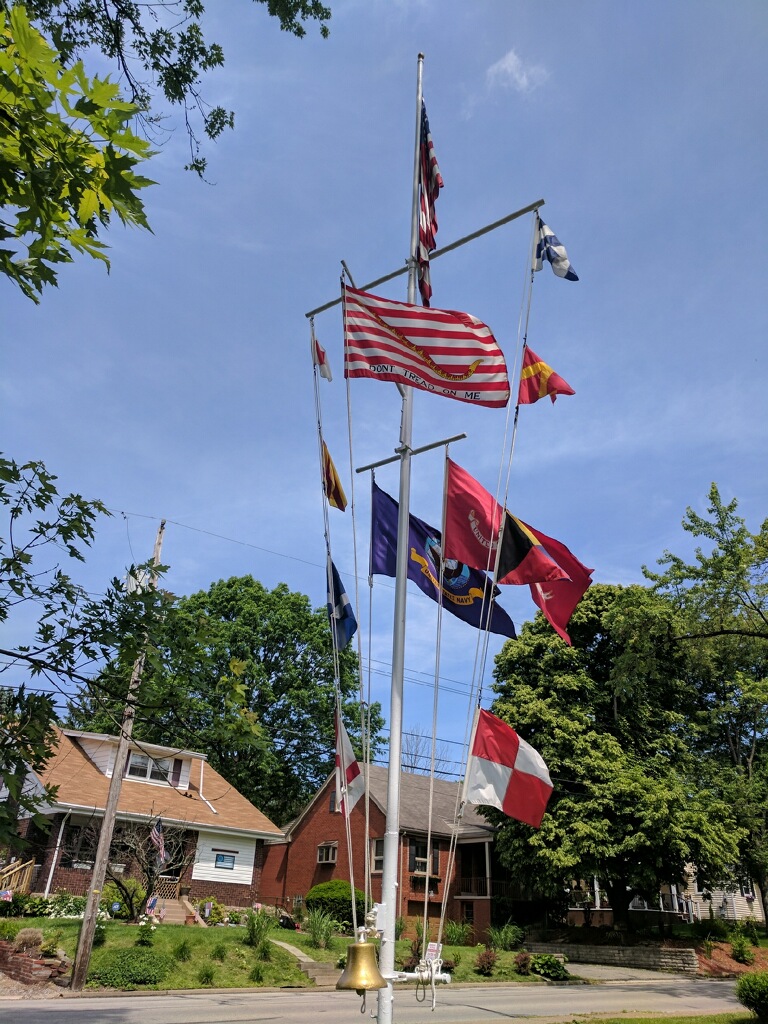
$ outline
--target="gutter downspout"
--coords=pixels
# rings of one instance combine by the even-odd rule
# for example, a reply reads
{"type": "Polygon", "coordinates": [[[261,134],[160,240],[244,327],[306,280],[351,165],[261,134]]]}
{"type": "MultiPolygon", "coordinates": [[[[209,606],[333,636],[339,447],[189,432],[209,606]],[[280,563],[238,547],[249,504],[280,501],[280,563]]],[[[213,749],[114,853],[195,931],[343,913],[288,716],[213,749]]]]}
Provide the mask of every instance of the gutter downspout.
{"type": "Polygon", "coordinates": [[[211,803],[204,797],[203,792],[203,776],[204,760],[201,759],[199,791],[200,798],[203,800],[213,813],[218,815],[219,812],[215,809],[211,803]]]}
{"type": "Polygon", "coordinates": [[[57,838],[57,842],[54,853],[43,897],[47,898],[49,895],[53,877],[59,856],[63,840],[64,830],[67,820],[73,811],[71,807],[66,813],[61,822],[57,838]]]}

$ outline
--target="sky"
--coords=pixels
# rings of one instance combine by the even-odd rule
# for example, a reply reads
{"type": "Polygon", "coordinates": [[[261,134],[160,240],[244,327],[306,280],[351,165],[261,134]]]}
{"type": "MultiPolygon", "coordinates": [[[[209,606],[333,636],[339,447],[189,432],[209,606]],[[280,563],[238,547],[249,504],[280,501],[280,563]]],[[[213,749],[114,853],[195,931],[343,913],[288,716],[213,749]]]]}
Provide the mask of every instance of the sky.
{"type": "MultiPolygon", "coordinates": [[[[102,499],[114,514],[101,522],[88,562],[73,573],[92,592],[150,555],[159,518],[168,520],[163,552],[169,589],[184,596],[232,575],[252,574],[270,589],[281,582],[325,605],[325,549],[307,312],[337,297],[342,258],[359,286],[404,265],[408,254],[418,52],[424,52],[424,94],[444,186],[437,204],[439,247],[542,198],[542,216],[565,245],[580,281],[563,281],[544,268],[534,283],[527,341],[577,392],[521,409],[508,500],[513,514],[566,544],[605,583],[636,584],[667,548],[690,557],[694,543],[679,525],[688,505],[703,513],[713,480],[756,532],[767,513],[766,325],[768,310],[761,251],[766,214],[768,8],[762,0],[541,3],[501,0],[337,0],[326,41],[313,24],[302,41],[282,32],[261,4],[208,5],[206,31],[225,48],[226,65],[203,82],[205,98],[235,110],[236,127],[207,148],[207,183],[182,169],[189,155],[177,110],[165,124],[177,127],[145,169],[156,184],[144,194],[152,233],[113,226],[106,235],[113,270],[85,258],[60,269],[60,282],[37,306],[0,280],[0,422],[5,453],[19,461],[41,459],[59,478],[59,489],[102,499]]],[[[393,384],[344,378],[339,306],[315,317],[315,330],[333,366],[333,383],[320,382],[324,436],[357,512],[330,511],[333,556],[356,608],[363,652],[372,651],[371,696],[389,712],[393,587],[385,578],[367,587],[370,480],[350,472],[349,425],[353,468],[391,456],[398,442],[400,399],[393,384]]],[[[433,306],[468,311],[490,325],[513,368],[532,230],[530,215],[434,261],[433,306]]],[[[510,422],[506,413],[415,392],[413,446],[467,432],[450,455],[493,491],[510,422]]],[[[437,735],[456,758],[465,735],[478,639],[473,628],[445,616],[440,647],[437,735]]],[[[409,584],[404,719],[406,728],[432,732],[437,608],[409,584]]],[[[414,458],[410,510],[438,525],[442,499],[442,453],[414,458]]],[[[510,587],[500,600],[519,627],[536,612],[526,587],[510,587]]],[[[483,679],[483,704],[491,702],[491,665],[502,638],[491,637],[483,679]]],[[[376,482],[397,497],[398,470],[379,469],[376,482]]],[[[406,300],[404,275],[378,289],[385,297],[406,300]]],[[[3,640],[24,642],[9,623],[3,640]]]]}

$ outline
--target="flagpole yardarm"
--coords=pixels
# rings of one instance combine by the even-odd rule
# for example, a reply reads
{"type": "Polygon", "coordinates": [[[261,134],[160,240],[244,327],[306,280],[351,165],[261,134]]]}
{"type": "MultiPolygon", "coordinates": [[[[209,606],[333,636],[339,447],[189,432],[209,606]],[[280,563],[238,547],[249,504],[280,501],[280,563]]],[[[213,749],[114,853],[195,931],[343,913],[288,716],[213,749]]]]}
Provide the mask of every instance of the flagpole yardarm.
{"type": "MultiPolygon", "coordinates": [[[[473,240],[531,212],[546,204],[545,199],[540,199],[497,220],[431,253],[430,262],[447,253],[456,249],[473,240]]],[[[396,270],[363,285],[360,290],[366,291],[408,272],[410,265],[410,261],[406,261],[404,266],[396,270]]],[[[306,313],[305,317],[309,318],[341,303],[341,298],[336,298],[306,313]]]]}

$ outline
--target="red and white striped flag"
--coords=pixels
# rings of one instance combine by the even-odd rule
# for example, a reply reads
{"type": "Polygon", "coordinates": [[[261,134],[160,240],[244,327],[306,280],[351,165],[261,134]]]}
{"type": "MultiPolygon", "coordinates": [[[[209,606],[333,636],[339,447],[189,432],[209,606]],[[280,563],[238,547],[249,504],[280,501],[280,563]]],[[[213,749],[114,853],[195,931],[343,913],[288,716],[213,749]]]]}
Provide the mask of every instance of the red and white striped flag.
{"type": "Polygon", "coordinates": [[[390,300],[346,286],[344,291],[345,349],[345,377],[369,377],[410,386],[435,394],[482,406],[505,407],[509,399],[510,389],[504,356],[489,327],[477,318],[462,312],[426,308],[390,300]]]}
{"type": "Polygon", "coordinates": [[[443,181],[436,158],[425,105],[422,100],[420,143],[420,189],[418,254],[419,272],[419,288],[424,306],[429,307],[432,293],[430,277],[429,255],[436,247],[436,234],[438,227],[435,211],[435,202],[443,185],[443,181]]]}

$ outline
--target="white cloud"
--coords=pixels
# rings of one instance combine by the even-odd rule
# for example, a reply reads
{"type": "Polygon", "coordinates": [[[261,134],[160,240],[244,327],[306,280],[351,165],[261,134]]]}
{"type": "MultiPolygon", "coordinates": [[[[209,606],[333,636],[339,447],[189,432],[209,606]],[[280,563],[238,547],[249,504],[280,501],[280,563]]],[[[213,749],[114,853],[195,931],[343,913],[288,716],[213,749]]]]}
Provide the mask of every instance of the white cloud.
{"type": "Polygon", "coordinates": [[[497,88],[512,88],[523,93],[528,92],[542,84],[548,77],[548,72],[543,66],[535,64],[526,64],[512,48],[502,58],[488,68],[486,72],[486,83],[489,90],[497,88]]]}

